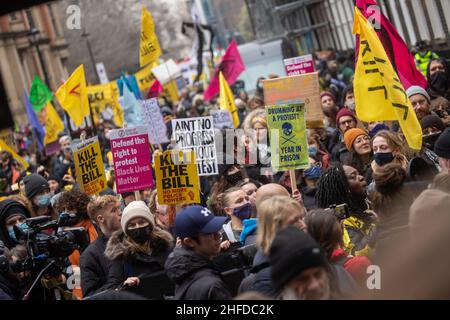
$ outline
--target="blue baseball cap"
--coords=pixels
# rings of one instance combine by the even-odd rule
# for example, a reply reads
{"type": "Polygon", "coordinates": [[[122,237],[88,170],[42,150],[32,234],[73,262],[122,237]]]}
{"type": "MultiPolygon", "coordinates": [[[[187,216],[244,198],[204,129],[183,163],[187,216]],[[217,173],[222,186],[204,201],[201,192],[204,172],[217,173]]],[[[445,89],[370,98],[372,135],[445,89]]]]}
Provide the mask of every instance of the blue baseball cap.
{"type": "Polygon", "coordinates": [[[220,231],[223,225],[228,219],[227,217],[220,217],[216,216],[208,209],[202,206],[194,205],[196,206],[190,206],[184,209],[176,215],[174,229],[176,236],[181,238],[190,237],[194,237],[200,234],[209,234],[214,233],[220,231]]]}

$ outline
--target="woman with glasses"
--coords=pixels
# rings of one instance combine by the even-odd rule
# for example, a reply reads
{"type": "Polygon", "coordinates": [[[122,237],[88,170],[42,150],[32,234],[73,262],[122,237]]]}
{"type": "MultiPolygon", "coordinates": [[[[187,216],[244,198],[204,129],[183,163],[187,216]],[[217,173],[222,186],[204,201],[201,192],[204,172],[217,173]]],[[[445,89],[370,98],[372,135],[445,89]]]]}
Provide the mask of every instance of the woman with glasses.
{"type": "Polygon", "coordinates": [[[344,136],[344,140],[346,147],[349,152],[348,156],[343,163],[343,164],[351,166],[358,170],[359,173],[364,177],[367,182],[371,182],[372,178],[372,171],[371,166],[373,153],[371,144],[371,140],[367,132],[362,129],[358,128],[354,128],[345,132],[344,136]]]}

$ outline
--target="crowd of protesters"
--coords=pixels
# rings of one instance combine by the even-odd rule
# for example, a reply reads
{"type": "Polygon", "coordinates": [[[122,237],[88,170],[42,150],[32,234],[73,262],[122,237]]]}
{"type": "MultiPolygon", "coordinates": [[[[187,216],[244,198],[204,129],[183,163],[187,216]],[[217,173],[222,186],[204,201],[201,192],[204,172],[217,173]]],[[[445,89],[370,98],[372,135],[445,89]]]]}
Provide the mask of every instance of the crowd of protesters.
{"type": "MultiPolygon", "coordinates": [[[[256,130],[256,140],[236,141],[236,148],[244,148],[246,153],[264,150],[254,163],[245,160],[240,164],[231,153],[232,162],[220,165],[219,175],[208,178],[201,177],[201,204],[160,205],[156,190],[142,190],[138,193],[116,194],[113,162],[109,145],[109,131],[115,127],[109,121],[100,121],[96,129],[101,143],[109,187],[98,196],[89,197],[78,189],[71,147],[73,142],[69,135],[60,137],[61,152],[48,158],[36,150],[31,131],[24,127],[14,134],[19,153],[31,166],[25,172],[9,152],[2,151],[0,157],[0,299],[56,299],[61,298],[106,299],[114,297],[128,298],[204,300],[231,299],[250,293],[259,298],[282,299],[347,299],[376,297],[387,298],[449,298],[450,258],[448,252],[450,221],[450,101],[450,71],[444,59],[430,59],[426,67],[427,89],[412,85],[406,92],[423,130],[423,146],[421,150],[410,150],[396,121],[367,123],[361,122],[356,115],[353,88],[354,54],[330,51],[327,56],[315,56],[322,90],[320,97],[324,118],[323,129],[308,129],[307,138],[310,169],[295,171],[297,185],[293,186],[288,172],[273,173],[261,155],[269,150],[263,86],[261,77],[252,96],[240,86],[234,86],[235,102],[242,128],[256,130]],[[69,224],[59,228],[84,228],[86,245],[67,253],[64,268],[42,275],[25,263],[33,253],[27,234],[30,218],[48,217],[59,221],[63,215],[72,216],[69,224]],[[380,266],[382,287],[372,292],[369,287],[371,265],[380,266]]],[[[178,104],[161,97],[158,102],[170,136],[172,119],[209,115],[210,109],[217,109],[217,101],[204,102],[202,83],[197,83],[191,87],[182,89],[178,104]]]]}

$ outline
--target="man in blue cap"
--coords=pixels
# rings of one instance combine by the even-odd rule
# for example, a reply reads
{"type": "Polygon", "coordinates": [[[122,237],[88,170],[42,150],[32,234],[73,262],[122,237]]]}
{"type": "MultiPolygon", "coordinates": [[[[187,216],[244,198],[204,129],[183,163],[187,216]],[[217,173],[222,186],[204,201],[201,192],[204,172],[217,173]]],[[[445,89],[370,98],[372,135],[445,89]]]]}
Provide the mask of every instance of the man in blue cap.
{"type": "Polygon", "coordinates": [[[232,299],[232,296],[225,284],[220,273],[213,264],[212,260],[219,252],[222,239],[221,232],[222,227],[227,218],[225,217],[217,217],[205,207],[196,205],[187,207],[177,214],[175,221],[174,230],[177,237],[177,242],[180,244],[167,259],[165,266],[169,278],[176,283],[175,295],[175,299],[182,300],[223,300],[232,299]]]}

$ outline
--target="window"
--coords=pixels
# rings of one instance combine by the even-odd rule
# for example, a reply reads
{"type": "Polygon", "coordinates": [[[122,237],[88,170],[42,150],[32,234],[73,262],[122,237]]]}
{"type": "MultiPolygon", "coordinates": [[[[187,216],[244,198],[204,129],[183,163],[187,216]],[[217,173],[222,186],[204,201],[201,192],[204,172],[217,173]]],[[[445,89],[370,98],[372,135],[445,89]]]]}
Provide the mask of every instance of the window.
{"type": "Polygon", "coordinates": [[[60,37],[61,35],[60,31],[58,27],[57,21],[55,16],[54,7],[52,4],[48,4],[48,9],[50,16],[52,24],[56,37],[60,37]]]}
{"type": "Polygon", "coordinates": [[[30,8],[26,10],[26,14],[30,29],[32,29],[36,28],[36,27],[33,17],[32,13],[32,9],[30,8]]]}
{"type": "Polygon", "coordinates": [[[14,22],[19,20],[18,13],[19,12],[13,12],[9,14],[9,18],[11,22],[14,22]]]}

